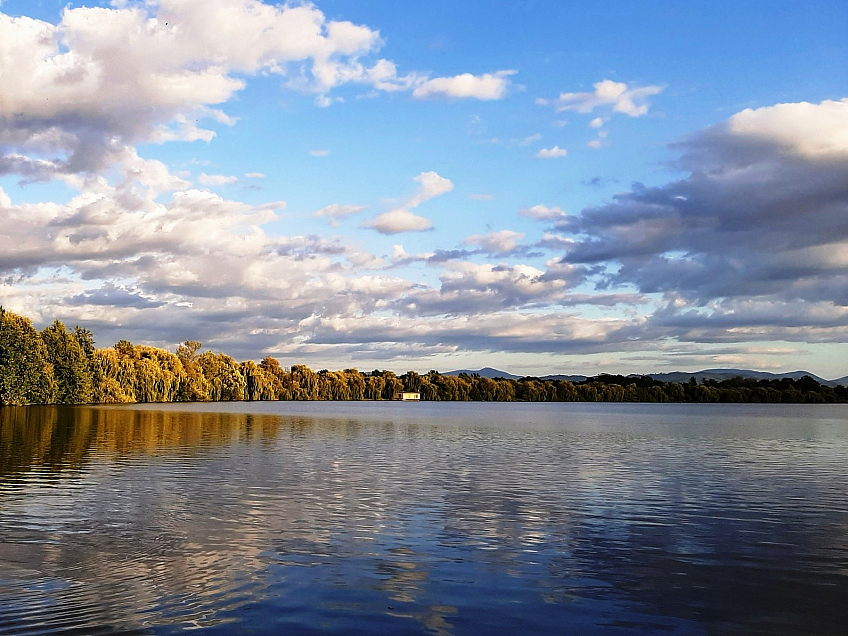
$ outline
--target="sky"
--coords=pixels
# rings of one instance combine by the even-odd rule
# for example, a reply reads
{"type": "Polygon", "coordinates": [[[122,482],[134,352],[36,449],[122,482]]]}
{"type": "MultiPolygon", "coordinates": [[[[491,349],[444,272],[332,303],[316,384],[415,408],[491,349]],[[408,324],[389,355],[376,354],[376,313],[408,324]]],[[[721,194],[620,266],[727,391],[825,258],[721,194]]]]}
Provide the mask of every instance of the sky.
{"type": "Polygon", "coordinates": [[[122,338],[172,349],[187,338],[242,359],[278,358],[283,364],[335,369],[448,370],[489,366],[516,374],[652,372],[727,367],[780,371],[804,369],[830,379],[848,375],[848,6],[844,1],[655,2],[538,0],[393,2],[386,0],[340,0],[279,4],[248,0],[161,0],[76,3],[6,0],[0,4],[0,304],[44,327],[55,319],[92,330],[99,347],[122,338]]]}

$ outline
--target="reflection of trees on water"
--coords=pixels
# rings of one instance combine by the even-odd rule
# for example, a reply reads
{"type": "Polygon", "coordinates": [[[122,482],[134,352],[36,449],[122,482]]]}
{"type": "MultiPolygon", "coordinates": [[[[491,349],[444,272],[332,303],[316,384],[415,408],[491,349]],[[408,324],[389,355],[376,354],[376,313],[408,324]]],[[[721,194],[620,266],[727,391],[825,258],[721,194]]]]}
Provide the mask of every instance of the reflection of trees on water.
{"type": "Polygon", "coordinates": [[[164,411],[81,407],[0,407],[0,477],[36,467],[50,471],[79,468],[89,460],[92,454],[111,456],[126,456],[136,454],[191,453],[205,447],[219,446],[236,442],[271,441],[276,439],[281,422],[279,417],[245,414],[172,412],[164,411]]]}

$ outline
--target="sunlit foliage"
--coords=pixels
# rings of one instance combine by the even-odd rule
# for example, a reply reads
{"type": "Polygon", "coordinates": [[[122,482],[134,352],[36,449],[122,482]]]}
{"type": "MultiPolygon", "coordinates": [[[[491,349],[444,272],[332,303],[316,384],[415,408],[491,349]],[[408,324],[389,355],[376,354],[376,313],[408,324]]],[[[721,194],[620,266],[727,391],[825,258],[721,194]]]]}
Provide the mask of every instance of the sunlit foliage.
{"type": "Polygon", "coordinates": [[[43,341],[28,319],[6,311],[0,308],[0,405],[19,405],[37,403],[46,403],[55,401],[56,387],[52,368],[48,361],[48,353],[43,341]]]}
{"type": "Polygon", "coordinates": [[[341,371],[321,370],[317,372],[299,363],[285,368],[274,357],[240,363],[224,353],[201,352],[201,343],[190,339],[179,345],[174,353],[159,348],[121,340],[112,347],[96,350],[91,332],[79,326],[70,331],[58,320],[38,334],[28,319],[0,309],[0,405],[162,402],[188,401],[291,400],[391,400],[400,392],[418,392],[423,401],[642,402],[788,402],[821,403],[848,401],[848,386],[823,386],[808,376],[800,379],[756,380],[737,378],[721,381],[662,382],[646,376],[601,375],[581,382],[527,377],[517,380],[501,378],[490,379],[474,374],[444,375],[432,370],[423,376],[411,370],[399,377],[387,369],[363,373],[352,367],[341,371]]]}

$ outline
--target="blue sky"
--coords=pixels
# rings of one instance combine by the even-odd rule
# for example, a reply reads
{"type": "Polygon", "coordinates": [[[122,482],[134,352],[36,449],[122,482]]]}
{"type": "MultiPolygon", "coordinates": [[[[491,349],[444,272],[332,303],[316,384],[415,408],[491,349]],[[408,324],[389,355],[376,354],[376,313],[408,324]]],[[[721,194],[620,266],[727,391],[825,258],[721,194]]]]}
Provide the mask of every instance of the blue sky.
{"type": "Polygon", "coordinates": [[[276,5],[250,0],[83,3],[7,1],[0,4],[0,217],[0,303],[45,325],[54,318],[90,326],[102,347],[122,337],[168,347],[190,337],[244,359],[273,354],[287,364],[304,362],[316,368],[454,369],[493,366],[517,373],[645,371],[717,367],[804,368],[830,378],[845,375],[848,331],[848,64],[848,7],[839,2],[431,2],[418,4],[374,1],[276,5]]]}

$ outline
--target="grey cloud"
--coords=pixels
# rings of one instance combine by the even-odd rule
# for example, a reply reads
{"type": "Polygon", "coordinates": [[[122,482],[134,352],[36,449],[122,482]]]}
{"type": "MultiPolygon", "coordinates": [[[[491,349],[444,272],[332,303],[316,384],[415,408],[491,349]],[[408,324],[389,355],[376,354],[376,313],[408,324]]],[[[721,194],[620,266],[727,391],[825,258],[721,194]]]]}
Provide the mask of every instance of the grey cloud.
{"type": "Polygon", "coordinates": [[[77,295],[67,300],[67,304],[74,306],[85,305],[98,305],[139,309],[159,307],[166,303],[149,299],[123,288],[112,285],[106,283],[102,288],[77,295]]]}
{"type": "Polygon", "coordinates": [[[443,263],[454,260],[460,260],[477,253],[477,250],[453,249],[451,250],[437,249],[427,258],[427,262],[432,264],[443,263]]]}
{"type": "Polygon", "coordinates": [[[724,124],[695,135],[675,146],[682,154],[679,165],[691,171],[689,177],[658,187],[634,186],[630,192],[616,196],[611,203],[588,209],[557,227],[582,236],[568,251],[563,261],[574,264],[617,263],[619,268],[606,282],[611,285],[634,284],[642,293],[673,292],[702,303],[718,298],[769,295],[787,299],[820,300],[828,296],[844,303],[848,259],[844,258],[848,233],[848,154],[823,157],[788,152],[784,144],[770,143],[766,137],[746,138],[724,124]]]}

